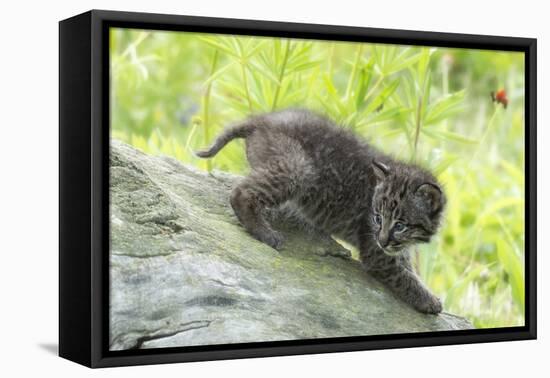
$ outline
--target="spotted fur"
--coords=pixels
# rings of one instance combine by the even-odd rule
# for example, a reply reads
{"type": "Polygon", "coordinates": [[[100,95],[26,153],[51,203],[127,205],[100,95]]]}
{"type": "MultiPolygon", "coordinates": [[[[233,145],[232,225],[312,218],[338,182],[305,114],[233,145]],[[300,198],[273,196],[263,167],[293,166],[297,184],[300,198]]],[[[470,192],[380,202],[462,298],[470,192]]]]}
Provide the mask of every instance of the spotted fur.
{"type": "Polygon", "coordinates": [[[442,309],[441,302],[425,287],[412,268],[409,253],[410,247],[418,243],[428,242],[437,231],[445,203],[445,197],[441,187],[433,175],[418,166],[397,161],[374,148],[343,127],[338,126],[326,118],[303,109],[289,109],[281,111],[253,116],[223,132],[208,150],[196,153],[201,157],[211,157],[234,138],[245,138],[247,158],[251,168],[250,174],[233,190],[230,201],[239,220],[251,235],[276,249],[281,248],[284,239],[281,233],[273,229],[264,216],[266,210],[291,204],[307,224],[324,234],[342,239],[358,248],[363,266],[369,273],[388,286],[401,298],[418,310],[427,313],[439,313],[442,309]]]}

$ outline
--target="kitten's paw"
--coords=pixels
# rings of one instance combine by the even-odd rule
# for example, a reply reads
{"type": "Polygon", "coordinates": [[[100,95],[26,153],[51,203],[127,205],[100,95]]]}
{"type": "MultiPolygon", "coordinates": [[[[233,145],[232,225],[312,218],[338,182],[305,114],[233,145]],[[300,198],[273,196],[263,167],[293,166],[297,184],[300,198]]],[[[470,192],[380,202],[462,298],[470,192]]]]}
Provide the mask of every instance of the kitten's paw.
{"type": "Polygon", "coordinates": [[[347,260],[351,259],[352,257],[351,253],[349,250],[342,248],[327,247],[324,247],[320,248],[315,251],[317,255],[324,256],[331,256],[341,258],[347,260]]]}
{"type": "Polygon", "coordinates": [[[261,235],[259,239],[266,244],[273,248],[277,250],[281,249],[285,239],[284,236],[280,233],[276,231],[270,231],[269,233],[265,233],[261,235]]]}
{"type": "Polygon", "coordinates": [[[432,296],[426,298],[421,302],[417,303],[415,306],[418,311],[429,314],[438,314],[443,310],[441,300],[437,297],[432,295],[432,296]]]}

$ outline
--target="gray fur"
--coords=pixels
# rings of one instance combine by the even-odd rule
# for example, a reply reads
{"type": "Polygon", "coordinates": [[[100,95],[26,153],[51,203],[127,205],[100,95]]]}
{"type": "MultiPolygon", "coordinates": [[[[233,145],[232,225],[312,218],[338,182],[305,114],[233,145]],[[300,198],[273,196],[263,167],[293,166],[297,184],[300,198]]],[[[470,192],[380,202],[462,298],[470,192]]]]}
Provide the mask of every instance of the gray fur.
{"type": "Polygon", "coordinates": [[[212,157],[233,138],[246,138],[246,150],[251,172],[232,192],[230,202],[239,220],[251,235],[278,250],[284,242],[282,234],[272,228],[264,216],[265,211],[290,203],[310,226],[326,235],[333,235],[359,248],[361,262],[368,272],[391,288],[398,296],[420,311],[428,313],[439,313],[442,309],[441,301],[425,287],[413,270],[409,255],[409,247],[429,240],[437,232],[445,202],[445,197],[440,185],[432,174],[418,166],[397,161],[362,141],[349,131],[334,124],[329,120],[306,110],[290,109],[254,116],[220,134],[210,149],[196,154],[202,157],[212,157]]]}

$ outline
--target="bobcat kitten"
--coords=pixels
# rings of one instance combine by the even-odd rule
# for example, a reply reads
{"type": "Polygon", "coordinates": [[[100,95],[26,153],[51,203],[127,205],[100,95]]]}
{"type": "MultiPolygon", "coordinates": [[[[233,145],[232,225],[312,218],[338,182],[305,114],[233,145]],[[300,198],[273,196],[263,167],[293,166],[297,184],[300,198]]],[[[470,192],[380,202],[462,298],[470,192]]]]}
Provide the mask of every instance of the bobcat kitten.
{"type": "Polygon", "coordinates": [[[432,174],[417,166],[397,161],[373,148],[342,127],[337,126],[329,120],[306,110],[291,109],[254,116],[225,130],[208,150],[196,152],[198,156],[204,158],[212,157],[234,138],[245,138],[247,158],[252,171],[232,192],[230,202],[239,220],[251,235],[274,248],[280,248],[284,237],[271,227],[263,215],[266,209],[275,208],[288,201],[297,207],[306,222],[327,236],[333,235],[357,247],[362,265],[370,274],[391,288],[395,294],[419,311],[434,314],[442,311],[441,303],[418,278],[411,264],[408,248],[417,243],[428,242],[437,230],[445,203],[445,197],[440,186],[432,174]]]}

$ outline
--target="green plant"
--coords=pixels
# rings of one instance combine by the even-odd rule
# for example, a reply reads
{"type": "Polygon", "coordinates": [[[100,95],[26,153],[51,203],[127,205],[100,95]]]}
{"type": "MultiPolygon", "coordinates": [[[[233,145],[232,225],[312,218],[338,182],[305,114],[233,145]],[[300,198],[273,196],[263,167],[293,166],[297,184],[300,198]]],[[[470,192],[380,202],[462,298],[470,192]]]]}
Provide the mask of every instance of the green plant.
{"type": "Polygon", "coordinates": [[[520,326],[524,321],[524,253],[523,58],[522,54],[472,50],[265,38],[113,29],[111,35],[112,135],[149,153],[166,155],[208,171],[215,169],[243,173],[247,167],[241,140],[232,142],[213,159],[205,161],[195,158],[193,151],[206,146],[228,124],[254,113],[271,111],[293,106],[307,107],[322,113],[367,139],[373,144],[405,161],[414,161],[435,173],[443,183],[448,202],[444,224],[436,240],[417,249],[417,268],[430,287],[442,296],[448,310],[467,316],[479,327],[520,326]],[[504,86],[511,97],[507,110],[491,102],[489,93],[504,86]]]}

